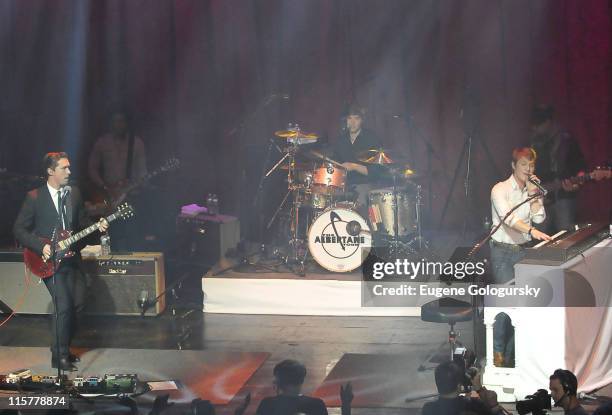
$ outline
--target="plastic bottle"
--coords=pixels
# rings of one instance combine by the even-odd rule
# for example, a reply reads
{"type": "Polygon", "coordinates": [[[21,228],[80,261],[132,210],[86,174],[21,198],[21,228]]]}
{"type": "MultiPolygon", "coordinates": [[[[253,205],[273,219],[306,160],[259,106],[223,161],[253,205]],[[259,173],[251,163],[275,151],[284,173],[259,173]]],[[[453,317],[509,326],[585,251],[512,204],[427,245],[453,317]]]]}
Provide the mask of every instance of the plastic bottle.
{"type": "Polygon", "coordinates": [[[108,234],[103,234],[100,238],[101,251],[101,255],[105,256],[109,256],[111,252],[110,237],[108,234]]]}

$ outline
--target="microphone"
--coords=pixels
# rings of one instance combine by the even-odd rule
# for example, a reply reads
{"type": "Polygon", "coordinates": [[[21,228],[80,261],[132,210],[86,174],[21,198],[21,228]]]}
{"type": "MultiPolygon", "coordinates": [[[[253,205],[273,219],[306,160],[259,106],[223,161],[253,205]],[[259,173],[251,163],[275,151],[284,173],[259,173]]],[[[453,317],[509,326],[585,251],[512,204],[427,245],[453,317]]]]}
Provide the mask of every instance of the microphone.
{"type": "Polygon", "coordinates": [[[528,181],[535,185],[542,194],[542,195],[546,195],[548,192],[540,183],[533,178],[533,176],[529,176],[528,179],[528,181]]]}
{"type": "Polygon", "coordinates": [[[144,315],[147,310],[150,306],[148,298],[148,291],[144,290],[142,290],[138,299],[137,303],[138,305],[141,310],[141,317],[144,317],[144,315]]]}
{"type": "Polygon", "coordinates": [[[358,221],[354,220],[351,221],[346,224],[346,230],[348,234],[352,236],[356,236],[360,233],[362,228],[358,221]]]}
{"type": "Polygon", "coordinates": [[[578,395],[578,399],[582,400],[586,399],[591,400],[597,400],[598,398],[597,396],[591,395],[584,392],[579,392],[578,395]]]}

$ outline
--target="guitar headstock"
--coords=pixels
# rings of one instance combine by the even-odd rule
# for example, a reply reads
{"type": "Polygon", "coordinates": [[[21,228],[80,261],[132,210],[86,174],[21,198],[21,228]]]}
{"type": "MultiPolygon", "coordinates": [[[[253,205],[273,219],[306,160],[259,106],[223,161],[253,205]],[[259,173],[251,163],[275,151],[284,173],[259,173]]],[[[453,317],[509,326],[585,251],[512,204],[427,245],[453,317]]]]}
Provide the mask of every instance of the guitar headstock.
{"type": "Polygon", "coordinates": [[[133,207],[128,203],[124,203],[119,206],[118,207],[115,213],[116,216],[121,219],[125,220],[134,217],[135,213],[133,207]]]}

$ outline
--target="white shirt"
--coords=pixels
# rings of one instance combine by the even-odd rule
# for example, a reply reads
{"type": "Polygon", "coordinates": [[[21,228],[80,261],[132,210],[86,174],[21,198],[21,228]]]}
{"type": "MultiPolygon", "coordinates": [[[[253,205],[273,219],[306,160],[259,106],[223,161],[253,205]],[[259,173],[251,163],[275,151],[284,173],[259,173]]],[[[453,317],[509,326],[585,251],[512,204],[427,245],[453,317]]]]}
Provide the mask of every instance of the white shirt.
{"type": "MultiPolygon", "coordinates": [[[[527,186],[524,186],[522,190],[512,174],[507,180],[496,184],[492,189],[491,193],[492,215],[492,227],[495,227],[501,220],[512,208],[528,198],[527,186]]],[[[525,203],[517,209],[509,216],[501,227],[492,235],[492,239],[498,242],[510,244],[522,244],[531,240],[530,235],[518,231],[512,228],[515,223],[520,220],[530,225],[533,223],[542,223],[546,217],[545,211],[543,206],[535,213],[531,212],[530,203],[525,203]]]]}
{"type": "MultiPolygon", "coordinates": [[[[61,188],[58,190],[54,188],[47,182],[47,186],[51,196],[51,198],[55,207],[55,208],[59,216],[58,198],[57,194],[61,192],[62,192],[62,197],[66,196],[65,195],[65,188],[61,188]]],[[[60,216],[62,220],[62,224],[65,228],[65,223],[63,223],[63,218],[60,214],[60,216]]]]}

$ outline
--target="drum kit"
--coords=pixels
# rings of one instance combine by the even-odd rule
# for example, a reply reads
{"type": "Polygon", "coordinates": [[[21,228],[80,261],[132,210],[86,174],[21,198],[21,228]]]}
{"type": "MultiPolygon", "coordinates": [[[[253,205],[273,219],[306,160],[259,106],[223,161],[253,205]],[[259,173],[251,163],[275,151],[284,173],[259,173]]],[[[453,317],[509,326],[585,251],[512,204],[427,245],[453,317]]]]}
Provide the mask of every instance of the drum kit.
{"type": "Polygon", "coordinates": [[[276,131],[275,136],[284,141],[283,156],[264,176],[269,176],[278,169],[286,171],[287,193],[267,225],[268,230],[283,211],[289,225],[280,239],[288,242],[286,253],[282,260],[299,275],[304,275],[309,253],[321,267],[334,272],[350,272],[359,267],[368,255],[372,247],[386,247],[395,258],[403,254],[417,254],[427,243],[421,232],[421,185],[417,183],[420,178],[407,164],[394,160],[385,149],[371,149],[357,156],[363,165],[379,165],[384,186],[370,190],[367,199],[367,206],[359,206],[347,185],[348,170],[341,164],[318,151],[310,149],[318,139],[318,134],[302,132],[299,125],[290,124],[286,130],[276,131]]]}

